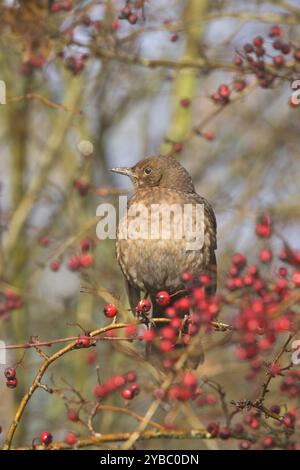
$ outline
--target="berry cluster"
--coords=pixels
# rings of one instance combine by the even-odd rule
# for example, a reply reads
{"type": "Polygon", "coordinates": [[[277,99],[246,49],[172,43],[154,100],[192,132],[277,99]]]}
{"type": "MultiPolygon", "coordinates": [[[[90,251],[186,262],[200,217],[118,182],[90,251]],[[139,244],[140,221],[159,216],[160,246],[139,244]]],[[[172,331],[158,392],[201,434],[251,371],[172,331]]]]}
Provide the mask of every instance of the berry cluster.
{"type": "Polygon", "coordinates": [[[98,384],[94,389],[94,394],[97,399],[101,400],[105,398],[112,393],[121,389],[122,389],[121,394],[122,397],[127,400],[131,400],[140,393],[140,389],[136,382],[137,375],[134,371],[130,371],[122,375],[117,375],[113,376],[108,379],[102,384],[98,384]]]}
{"type": "MultiPolygon", "coordinates": [[[[216,103],[221,105],[225,105],[229,103],[232,91],[239,92],[244,90],[248,84],[244,77],[246,75],[255,75],[258,83],[262,88],[269,88],[275,85],[276,79],[280,79],[280,70],[287,66],[287,60],[290,59],[289,69],[292,80],[293,73],[297,71],[297,66],[300,61],[300,47],[287,40],[284,40],[284,33],[280,26],[275,25],[270,28],[269,35],[269,39],[266,39],[261,36],[257,36],[243,46],[243,50],[238,52],[233,61],[239,74],[234,78],[232,85],[221,84],[216,92],[211,95],[212,100],[216,103]]],[[[290,104],[295,106],[295,103],[290,102],[290,104]]]]}
{"type": "Polygon", "coordinates": [[[1,292],[0,293],[0,317],[4,320],[10,320],[10,312],[17,310],[19,310],[22,306],[22,300],[19,294],[16,293],[16,292],[9,288],[8,288],[1,292]]]}
{"type": "MultiPolygon", "coordinates": [[[[77,271],[89,268],[93,266],[94,262],[94,258],[91,252],[95,247],[94,239],[90,238],[85,238],[80,241],[80,246],[78,250],[78,254],[71,254],[67,261],[67,266],[70,271],[77,271]]],[[[59,271],[61,264],[61,260],[53,260],[50,265],[50,269],[55,272],[59,271]]],[[[49,239],[44,237],[40,241],[41,246],[49,246],[49,239]]]]}

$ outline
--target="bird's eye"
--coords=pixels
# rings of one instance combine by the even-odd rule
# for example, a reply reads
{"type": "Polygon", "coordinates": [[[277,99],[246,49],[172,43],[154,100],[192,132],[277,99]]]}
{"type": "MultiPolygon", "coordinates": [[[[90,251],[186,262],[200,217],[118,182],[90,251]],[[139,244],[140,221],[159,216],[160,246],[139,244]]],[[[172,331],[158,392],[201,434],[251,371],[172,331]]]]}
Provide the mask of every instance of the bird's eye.
{"type": "Polygon", "coordinates": [[[152,170],[150,167],[146,167],[144,170],[144,173],[147,175],[151,174],[152,170]]]}

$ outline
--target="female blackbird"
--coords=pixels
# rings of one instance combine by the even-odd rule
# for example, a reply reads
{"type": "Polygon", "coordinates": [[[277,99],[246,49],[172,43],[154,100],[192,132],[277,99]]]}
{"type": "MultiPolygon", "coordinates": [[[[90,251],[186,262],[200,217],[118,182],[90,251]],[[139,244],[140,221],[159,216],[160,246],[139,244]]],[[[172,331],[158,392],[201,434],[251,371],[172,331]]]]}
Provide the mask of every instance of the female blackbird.
{"type": "Polygon", "coordinates": [[[160,312],[155,300],[155,295],[162,290],[173,294],[185,288],[182,278],[184,272],[189,272],[193,279],[198,279],[200,274],[210,274],[211,282],[207,289],[207,294],[213,294],[216,289],[216,262],[215,251],[217,246],[216,237],[216,219],[212,208],[206,200],[196,193],[191,177],[183,166],[171,156],[153,156],[143,159],[131,168],[115,168],[111,171],[129,176],[134,186],[133,196],[129,199],[126,217],[121,218],[118,229],[116,248],[117,258],[125,278],[130,305],[134,313],[142,292],[150,295],[152,303],[154,318],[160,312]],[[143,236],[131,236],[130,227],[138,227],[143,236]],[[166,215],[165,208],[170,208],[169,230],[165,231],[166,215]],[[202,207],[202,222],[197,223],[196,207],[202,207]],[[192,209],[186,215],[185,210],[186,206],[192,209]],[[194,245],[195,240],[201,240],[202,235],[202,242],[194,245]],[[159,220],[159,226],[153,224],[159,220]],[[123,236],[127,229],[127,237],[123,236]],[[178,218],[180,211],[183,216],[178,218]]]}

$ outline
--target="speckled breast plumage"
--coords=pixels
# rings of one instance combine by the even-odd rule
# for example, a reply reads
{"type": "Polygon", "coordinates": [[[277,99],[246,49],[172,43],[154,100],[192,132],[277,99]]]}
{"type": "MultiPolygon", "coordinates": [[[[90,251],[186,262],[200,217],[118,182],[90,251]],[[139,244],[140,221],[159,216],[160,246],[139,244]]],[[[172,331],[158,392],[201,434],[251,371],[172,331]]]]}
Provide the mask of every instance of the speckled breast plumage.
{"type": "MultiPolygon", "coordinates": [[[[137,289],[145,292],[154,293],[163,288],[171,292],[176,292],[184,287],[182,281],[182,273],[189,272],[195,278],[205,271],[210,265],[216,246],[216,231],[214,215],[206,200],[195,193],[185,193],[171,189],[155,187],[138,190],[128,202],[128,208],[137,203],[142,204],[150,210],[153,204],[177,204],[181,206],[188,204],[194,207],[198,204],[202,204],[204,208],[204,216],[202,229],[203,239],[200,249],[187,250],[187,242],[191,241],[194,235],[189,230],[185,230],[182,238],[176,239],[172,231],[169,239],[164,239],[160,236],[156,239],[121,239],[120,235],[135,216],[129,216],[120,220],[116,247],[117,257],[123,273],[129,283],[137,289]]],[[[193,228],[195,223],[195,216],[193,211],[191,215],[193,228]]],[[[149,217],[149,213],[144,216],[149,217]]]]}

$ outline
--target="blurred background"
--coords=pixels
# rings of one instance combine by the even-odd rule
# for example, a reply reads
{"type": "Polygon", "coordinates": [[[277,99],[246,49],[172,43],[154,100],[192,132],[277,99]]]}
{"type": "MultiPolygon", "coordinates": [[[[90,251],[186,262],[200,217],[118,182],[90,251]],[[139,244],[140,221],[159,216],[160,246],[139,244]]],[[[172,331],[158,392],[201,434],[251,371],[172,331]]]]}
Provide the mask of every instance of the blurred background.
{"type": "MultiPolygon", "coordinates": [[[[0,1],[0,78],[6,85],[6,103],[0,106],[1,156],[0,160],[1,302],[6,303],[6,289],[12,289],[22,298],[22,307],[10,310],[4,306],[0,312],[0,338],[10,344],[24,343],[33,335],[43,340],[73,336],[81,333],[76,323],[89,330],[108,323],[102,312],[110,293],[126,302],[123,279],[115,258],[114,240],[98,240],[95,233],[96,209],[101,202],[117,202],[118,194],[131,188],[129,180],[108,172],[113,166],[129,166],[147,155],[172,152],[191,173],[198,193],[206,197],[213,205],[218,221],[218,255],[220,286],[233,252],[242,251],[255,263],[257,255],[257,239],[254,235],[255,222],[261,213],[271,214],[278,234],[273,243],[279,247],[282,235],[294,247],[299,248],[300,180],[299,147],[299,107],[290,105],[292,81],[297,78],[300,68],[293,56],[299,44],[300,9],[298,1],[151,0],[131,2],[135,16],[130,20],[119,18],[126,1],[72,1],[0,1]],[[264,83],[245,57],[244,46],[258,36],[264,37],[263,61],[270,63],[272,79],[264,83]],[[273,56],[282,53],[275,50],[269,29],[280,25],[280,39],[291,48],[284,56],[284,65],[274,70],[273,56]],[[211,98],[221,84],[229,85],[230,95],[228,102],[221,104],[211,98]],[[103,288],[103,297],[79,291],[103,288]],[[84,255],[85,266],[77,267],[73,257],[84,255]],[[234,63],[237,56],[245,62],[245,68],[234,63]],[[236,81],[241,82],[242,91],[237,91],[236,81]]],[[[114,344],[99,342],[96,348],[72,352],[56,363],[46,376],[47,383],[63,388],[75,387],[91,399],[97,379],[96,364],[103,379],[121,371],[141,368],[140,383],[145,387],[135,408],[142,416],[149,401],[147,370],[114,344]]],[[[28,445],[46,427],[60,440],[68,430],[84,434],[84,425],[67,422],[65,400],[39,389],[29,405],[13,445],[28,445]]],[[[6,388],[4,379],[0,379],[0,424],[4,431],[12,419],[18,402],[28,388],[41,360],[35,351],[8,351],[7,364],[21,363],[18,369],[19,385],[14,391],[6,388]]],[[[237,380],[244,366],[237,367],[231,351],[218,346],[212,357],[208,354],[205,373],[229,385],[230,396],[245,398],[245,384],[237,380]]],[[[135,429],[136,424],[130,417],[109,412],[99,417],[97,424],[101,432],[135,429]]],[[[177,442],[139,442],[139,448],[177,447],[177,442]]],[[[209,410],[205,408],[199,411],[199,421],[220,414],[219,409],[209,410]]],[[[181,448],[193,448],[193,441],[182,441],[181,448]]],[[[124,401],[117,395],[114,401],[121,406],[124,401]]],[[[120,318],[125,321],[129,314],[124,310],[120,318]]],[[[197,441],[197,446],[205,448],[207,444],[197,441]]]]}

